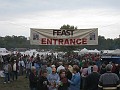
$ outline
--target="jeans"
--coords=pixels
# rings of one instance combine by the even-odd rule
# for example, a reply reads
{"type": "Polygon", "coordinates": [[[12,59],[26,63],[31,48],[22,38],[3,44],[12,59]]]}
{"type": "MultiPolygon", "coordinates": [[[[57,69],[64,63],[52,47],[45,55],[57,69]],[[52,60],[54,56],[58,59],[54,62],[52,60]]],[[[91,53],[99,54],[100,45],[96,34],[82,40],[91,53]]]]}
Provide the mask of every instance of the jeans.
{"type": "Polygon", "coordinates": [[[15,77],[17,81],[18,77],[18,72],[17,71],[13,71],[13,81],[15,77]]]}
{"type": "Polygon", "coordinates": [[[25,67],[21,66],[19,68],[19,75],[23,75],[24,73],[24,68],[25,67]]]}
{"type": "Polygon", "coordinates": [[[4,76],[5,74],[4,81],[5,82],[11,81],[10,80],[10,73],[6,73],[5,71],[4,76]]]}

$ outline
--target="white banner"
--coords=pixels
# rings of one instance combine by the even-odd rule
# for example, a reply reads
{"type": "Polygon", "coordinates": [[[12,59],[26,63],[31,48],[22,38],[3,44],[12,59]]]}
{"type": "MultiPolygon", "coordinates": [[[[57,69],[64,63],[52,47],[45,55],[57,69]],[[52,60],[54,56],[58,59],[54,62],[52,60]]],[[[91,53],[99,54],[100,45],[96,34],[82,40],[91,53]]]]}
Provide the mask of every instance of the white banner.
{"type": "Polygon", "coordinates": [[[31,44],[34,45],[98,45],[98,28],[86,29],[69,30],[63,29],[39,29],[31,28],[30,41],[31,44]]]}

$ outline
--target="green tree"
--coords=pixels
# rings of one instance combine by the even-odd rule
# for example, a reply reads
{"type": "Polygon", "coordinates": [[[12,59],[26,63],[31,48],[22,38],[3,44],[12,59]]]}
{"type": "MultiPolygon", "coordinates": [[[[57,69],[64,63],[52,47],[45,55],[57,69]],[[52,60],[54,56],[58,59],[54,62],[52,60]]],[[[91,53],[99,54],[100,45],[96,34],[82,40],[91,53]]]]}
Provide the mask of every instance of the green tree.
{"type": "Polygon", "coordinates": [[[67,29],[76,30],[77,29],[77,25],[76,27],[71,25],[71,26],[67,24],[66,26],[65,24],[59,28],[62,29],[67,29]]]}
{"type": "Polygon", "coordinates": [[[113,43],[114,41],[114,48],[116,49],[120,49],[120,38],[115,38],[117,39],[114,39],[113,43]]]}

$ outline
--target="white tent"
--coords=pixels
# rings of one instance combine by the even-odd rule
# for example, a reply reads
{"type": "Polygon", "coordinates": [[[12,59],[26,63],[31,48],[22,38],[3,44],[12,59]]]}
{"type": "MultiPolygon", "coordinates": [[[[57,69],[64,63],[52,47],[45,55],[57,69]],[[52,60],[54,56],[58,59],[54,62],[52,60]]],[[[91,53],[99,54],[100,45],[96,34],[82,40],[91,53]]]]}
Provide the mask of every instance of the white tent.
{"type": "Polygon", "coordinates": [[[88,50],[88,53],[95,53],[94,50],[88,50]]]}
{"type": "Polygon", "coordinates": [[[88,53],[95,54],[95,53],[99,54],[101,52],[96,49],[94,50],[88,50],[88,53]]]}
{"type": "Polygon", "coordinates": [[[120,55],[120,49],[117,49],[113,51],[112,54],[119,55],[120,55]]]}
{"type": "Polygon", "coordinates": [[[88,53],[88,50],[85,48],[81,50],[78,54],[79,55],[88,53]]]}
{"type": "Polygon", "coordinates": [[[24,55],[25,54],[26,55],[30,55],[31,56],[37,53],[39,53],[34,49],[32,50],[25,51],[24,55]]]}
{"type": "Polygon", "coordinates": [[[94,51],[96,53],[100,53],[100,50],[99,52],[96,48],[94,51]]]}
{"type": "Polygon", "coordinates": [[[72,52],[79,53],[79,52],[80,51],[76,50],[72,52]]]}
{"type": "Polygon", "coordinates": [[[6,48],[0,48],[0,55],[4,55],[2,56],[10,54],[6,48]]]}
{"type": "Polygon", "coordinates": [[[114,51],[115,50],[103,50],[103,54],[112,54],[114,51]]]}

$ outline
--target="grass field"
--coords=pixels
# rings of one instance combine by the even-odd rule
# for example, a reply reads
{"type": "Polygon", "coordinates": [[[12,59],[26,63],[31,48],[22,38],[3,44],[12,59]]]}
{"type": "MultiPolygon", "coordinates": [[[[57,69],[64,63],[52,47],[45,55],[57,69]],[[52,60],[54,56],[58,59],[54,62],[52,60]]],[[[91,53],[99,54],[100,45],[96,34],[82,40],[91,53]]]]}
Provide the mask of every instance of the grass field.
{"type": "Polygon", "coordinates": [[[4,78],[0,78],[0,90],[29,90],[29,82],[27,78],[24,77],[26,76],[20,76],[17,78],[19,79],[12,82],[4,84],[3,81],[4,83],[4,78]]]}

